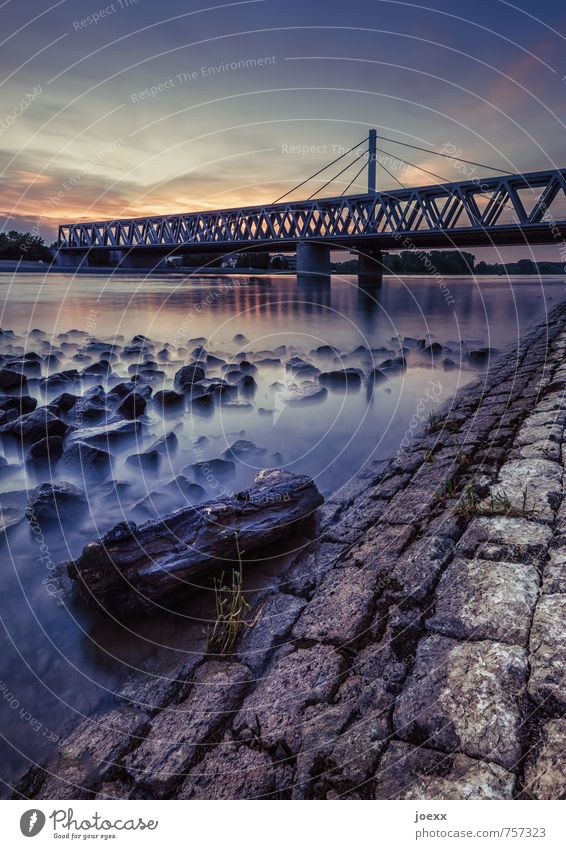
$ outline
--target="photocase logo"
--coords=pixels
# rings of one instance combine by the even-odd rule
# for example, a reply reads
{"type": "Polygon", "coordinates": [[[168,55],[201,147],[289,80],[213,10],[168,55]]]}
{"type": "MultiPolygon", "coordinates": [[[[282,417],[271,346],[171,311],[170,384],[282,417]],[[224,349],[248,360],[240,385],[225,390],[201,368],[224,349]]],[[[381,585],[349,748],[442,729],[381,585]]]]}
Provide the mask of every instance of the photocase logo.
{"type": "Polygon", "coordinates": [[[46,820],[45,814],[41,811],[36,809],[32,809],[25,812],[20,819],[20,828],[23,835],[28,837],[32,837],[38,835],[44,827],[46,820]]]}

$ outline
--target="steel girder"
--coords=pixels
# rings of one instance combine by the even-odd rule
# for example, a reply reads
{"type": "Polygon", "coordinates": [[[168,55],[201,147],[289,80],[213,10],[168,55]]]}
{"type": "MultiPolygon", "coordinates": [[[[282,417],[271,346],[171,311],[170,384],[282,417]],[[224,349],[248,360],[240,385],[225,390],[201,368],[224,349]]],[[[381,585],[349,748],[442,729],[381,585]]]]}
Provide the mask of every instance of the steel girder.
{"type": "Polygon", "coordinates": [[[459,232],[496,235],[498,229],[523,229],[544,224],[566,226],[566,184],[566,169],[561,169],[403,189],[369,195],[361,195],[172,215],[117,220],[64,224],[59,227],[59,248],[80,249],[102,248],[120,250],[139,248],[173,249],[182,246],[230,247],[315,240],[355,243],[380,236],[409,237],[447,233],[456,236],[459,232]]]}

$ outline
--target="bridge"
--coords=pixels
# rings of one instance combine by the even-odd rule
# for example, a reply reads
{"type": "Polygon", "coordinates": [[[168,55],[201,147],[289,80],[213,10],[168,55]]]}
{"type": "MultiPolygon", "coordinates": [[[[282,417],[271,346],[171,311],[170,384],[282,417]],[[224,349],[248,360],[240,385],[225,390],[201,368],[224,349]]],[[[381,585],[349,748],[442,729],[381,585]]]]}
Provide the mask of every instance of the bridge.
{"type": "MultiPolygon", "coordinates": [[[[383,154],[378,155],[376,130],[370,130],[365,149],[355,145],[271,204],[159,216],[60,224],[56,261],[62,265],[76,267],[98,263],[102,254],[121,268],[153,269],[181,250],[183,254],[212,252],[229,254],[238,251],[267,251],[276,253],[297,251],[297,274],[326,279],[330,277],[330,252],[341,249],[358,252],[359,278],[364,281],[380,281],[382,251],[497,246],[559,244],[566,236],[566,169],[555,169],[512,175],[486,165],[482,167],[501,172],[494,176],[407,187],[387,168],[383,154]],[[336,176],[324,183],[323,189],[362,159],[362,167],[341,195],[303,200],[283,200],[340,160],[349,156],[358,147],[358,152],[336,176]],[[401,187],[397,189],[379,192],[375,186],[378,163],[401,187]],[[367,192],[351,194],[347,192],[363,170],[367,169],[367,192]]],[[[481,165],[443,153],[435,153],[457,163],[468,163],[475,168],[481,165]]],[[[419,169],[429,175],[440,176],[397,156],[393,159],[419,169]]]]}

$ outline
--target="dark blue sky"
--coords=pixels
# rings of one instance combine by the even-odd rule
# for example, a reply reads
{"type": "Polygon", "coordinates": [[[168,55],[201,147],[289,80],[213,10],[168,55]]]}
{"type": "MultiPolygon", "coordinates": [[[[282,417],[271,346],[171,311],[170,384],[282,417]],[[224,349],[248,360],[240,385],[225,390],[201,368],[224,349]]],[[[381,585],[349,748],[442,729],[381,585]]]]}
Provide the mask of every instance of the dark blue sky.
{"type": "MultiPolygon", "coordinates": [[[[380,133],[438,151],[448,144],[463,151],[461,156],[515,171],[565,165],[564,105],[566,90],[566,3],[553,0],[513,3],[491,0],[468,3],[439,0],[417,3],[371,0],[359,2],[272,0],[226,4],[173,0],[113,0],[61,0],[57,3],[9,0],[0,6],[0,149],[2,176],[2,217],[7,226],[27,227],[38,221],[46,238],[52,238],[56,222],[69,219],[186,210],[274,199],[301,178],[365,136],[369,126],[378,126],[380,133]]],[[[459,177],[452,164],[429,154],[382,143],[382,147],[451,180],[459,177]]],[[[421,172],[388,160],[388,167],[406,184],[430,182],[421,172]]],[[[394,181],[380,168],[381,187],[394,187],[394,181]]],[[[340,193],[346,184],[336,183],[324,193],[340,193]]]]}

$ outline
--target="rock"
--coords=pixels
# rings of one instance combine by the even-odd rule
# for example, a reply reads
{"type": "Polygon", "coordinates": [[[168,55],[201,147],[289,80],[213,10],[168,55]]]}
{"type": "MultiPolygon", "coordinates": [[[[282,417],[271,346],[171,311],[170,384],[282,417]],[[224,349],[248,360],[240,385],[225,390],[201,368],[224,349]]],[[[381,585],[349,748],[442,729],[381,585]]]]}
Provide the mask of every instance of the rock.
{"type": "Polygon", "coordinates": [[[456,362],[453,360],[449,358],[444,358],[443,362],[442,363],[444,371],[447,371],[452,370],[458,367],[456,362]]]}
{"type": "Polygon", "coordinates": [[[166,409],[183,409],[185,402],[184,396],[172,390],[161,390],[154,393],[153,400],[158,407],[166,409]]]}
{"type": "Polygon", "coordinates": [[[515,769],[521,757],[521,741],[522,721],[520,701],[524,696],[527,677],[526,655],[523,648],[486,641],[461,643],[448,638],[434,635],[420,641],[413,670],[397,702],[394,715],[394,726],[399,736],[409,742],[432,745],[446,752],[458,751],[471,757],[490,760],[510,770],[515,769]]]}
{"type": "Polygon", "coordinates": [[[248,461],[258,460],[267,450],[257,446],[252,442],[244,439],[235,441],[227,450],[223,451],[223,457],[228,460],[233,459],[238,459],[244,461],[248,461]]]}
{"type": "Polygon", "coordinates": [[[531,668],[528,690],[531,697],[537,704],[551,707],[554,703],[563,709],[566,703],[566,594],[541,595],[536,607],[529,640],[529,660],[531,668]]]}
{"type": "Polygon", "coordinates": [[[69,428],[64,422],[44,407],[39,407],[34,411],[24,415],[5,425],[0,428],[0,437],[17,439],[24,444],[32,444],[50,436],[65,436],[69,428]]]}
{"type": "Polygon", "coordinates": [[[29,396],[22,395],[20,396],[10,396],[0,398],[0,411],[12,411],[16,412],[18,417],[32,412],[37,408],[37,400],[29,396]]]}
{"type": "Polygon", "coordinates": [[[332,358],[340,355],[340,349],[329,345],[322,345],[311,351],[312,355],[323,357],[332,358]]]}
{"type": "Polygon", "coordinates": [[[478,366],[484,366],[489,360],[492,357],[498,353],[497,349],[493,348],[483,348],[476,350],[470,350],[467,355],[470,364],[478,366]]]}
{"type": "Polygon", "coordinates": [[[11,392],[18,391],[23,392],[27,387],[27,378],[22,372],[13,370],[8,368],[2,368],[0,371],[0,391],[6,392],[11,392]]]}
{"type": "Polygon", "coordinates": [[[84,719],[65,741],[59,761],[49,771],[36,798],[48,800],[58,798],[84,798],[89,796],[88,788],[115,772],[119,763],[133,742],[142,738],[148,729],[148,718],[147,713],[122,705],[101,716],[84,719]]]}
{"type": "Polygon", "coordinates": [[[240,739],[249,740],[256,739],[264,748],[275,749],[280,748],[288,754],[298,752],[300,748],[302,716],[307,705],[317,701],[328,699],[336,684],[343,667],[342,659],[334,647],[319,644],[308,648],[301,648],[275,660],[243,704],[234,721],[234,728],[240,739]]]}
{"type": "Polygon", "coordinates": [[[147,403],[146,399],[141,393],[134,391],[125,397],[120,403],[117,408],[117,413],[127,419],[136,419],[144,413],[147,403]]]}
{"type": "Polygon", "coordinates": [[[361,387],[361,373],[359,369],[349,368],[320,373],[319,378],[319,382],[323,385],[335,390],[352,389],[357,389],[361,387]]]}
{"type": "Polygon", "coordinates": [[[185,499],[191,503],[196,503],[204,499],[205,495],[205,490],[199,485],[195,483],[183,475],[178,475],[162,487],[164,492],[176,495],[181,494],[185,499]]]}
{"type": "Polygon", "coordinates": [[[68,449],[64,453],[59,462],[57,470],[59,474],[72,477],[81,481],[90,479],[99,480],[109,477],[112,473],[112,458],[109,453],[101,449],[83,442],[76,442],[68,449]]]}
{"type": "Polygon", "coordinates": [[[515,775],[493,762],[474,760],[462,754],[447,754],[422,747],[416,747],[402,742],[392,741],[380,764],[375,776],[375,799],[436,800],[457,800],[462,799],[489,800],[512,799],[515,785],[515,775]]]}
{"type": "Polygon", "coordinates": [[[490,512],[501,513],[516,512],[527,516],[531,515],[539,520],[552,522],[562,498],[562,485],[563,469],[560,464],[549,460],[534,459],[510,460],[500,468],[497,482],[491,486],[489,498],[485,501],[485,506],[490,512]]]}
{"type": "Polygon", "coordinates": [[[147,451],[133,454],[128,456],[125,461],[126,465],[142,473],[157,472],[161,461],[161,455],[159,451],[155,450],[149,450],[147,451]]]}
{"type": "Polygon", "coordinates": [[[63,439],[59,436],[50,436],[32,444],[26,455],[25,460],[28,464],[46,463],[51,466],[55,466],[63,453],[63,439]]]}
{"type": "Polygon", "coordinates": [[[257,384],[253,376],[248,374],[244,374],[237,382],[239,392],[245,397],[249,397],[254,395],[257,389],[257,384]]]}
{"type": "Polygon", "coordinates": [[[536,563],[547,547],[552,536],[552,530],[547,526],[522,518],[496,516],[492,517],[478,517],[470,522],[458,545],[458,552],[467,557],[475,556],[490,560],[501,560],[509,562],[536,563]]]}
{"type": "Polygon", "coordinates": [[[239,644],[238,656],[249,668],[255,674],[259,674],[271,652],[280,645],[284,645],[284,638],[290,630],[306,603],[303,599],[281,592],[276,592],[263,601],[254,613],[255,627],[246,630],[239,644]]]}
{"type": "Polygon", "coordinates": [[[107,422],[103,425],[85,428],[80,428],[74,431],[70,435],[71,442],[85,442],[94,446],[113,446],[133,441],[139,435],[142,426],[138,419],[130,421],[126,421],[120,420],[107,422]]]}
{"type": "Polygon", "coordinates": [[[272,760],[267,754],[230,740],[223,743],[219,743],[215,749],[205,755],[204,759],[191,772],[175,797],[176,799],[231,800],[243,799],[247,800],[264,798],[272,793],[275,789],[276,768],[272,760]]]}
{"type": "Polygon", "coordinates": [[[534,565],[476,560],[455,559],[445,571],[436,592],[435,614],[426,622],[429,629],[459,639],[486,639],[525,646],[528,639],[532,614],[538,596],[539,584],[538,571],[534,565]]]}
{"type": "Polygon", "coordinates": [[[60,372],[57,372],[39,381],[39,388],[43,391],[50,391],[58,388],[62,386],[74,387],[80,384],[81,377],[77,369],[71,369],[60,372]]]}
{"type": "Polygon", "coordinates": [[[422,352],[430,356],[440,356],[443,351],[442,345],[437,342],[432,342],[423,348],[422,352]]]}
{"type": "Polygon", "coordinates": [[[54,484],[46,483],[42,484],[33,490],[29,499],[29,507],[30,513],[26,513],[30,521],[34,520],[48,522],[56,521],[60,523],[70,519],[76,519],[79,514],[87,508],[87,502],[84,492],[71,484],[66,482],[59,482],[54,484]]]}
{"type": "Polygon", "coordinates": [[[329,391],[323,386],[319,386],[316,382],[309,381],[300,386],[292,384],[285,387],[278,397],[285,404],[289,406],[300,405],[306,405],[310,403],[317,403],[325,400],[329,391]]]}
{"type": "Polygon", "coordinates": [[[238,344],[244,344],[248,342],[249,341],[245,335],[240,333],[239,333],[234,336],[232,341],[238,344]]]}
{"type": "Polygon", "coordinates": [[[386,373],[375,367],[368,375],[368,383],[373,384],[380,383],[387,380],[388,378],[386,373]]]}
{"type": "Polygon", "coordinates": [[[246,682],[249,678],[249,670],[241,664],[217,661],[209,661],[196,670],[194,676],[194,685],[188,697],[183,701],[160,713],[153,721],[149,732],[138,747],[125,758],[125,767],[140,785],[150,787],[153,795],[164,796],[170,788],[187,774],[189,769],[202,752],[206,741],[213,733],[231,714],[237,706],[246,682]]]}
{"type": "Polygon", "coordinates": [[[230,460],[213,459],[206,461],[202,461],[186,466],[183,472],[193,476],[197,479],[213,482],[215,479],[224,480],[235,476],[235,464],[230,460]]]}
{"type": "Polygon", "coordinates": [[[205,378],[205,372],[202,367],[195,365],[186,365],[177,371],[174,378],[174,387],[181,392],[186,392],[191,390],[192,386],[205,378]]]}
{"type": "Polygon", "coordinates": [[[241,551],[248,552],[286,538],[291,543],[290,526],[309,517],[323,501],[312,479],[276,470],[264,470],[258,474],[252,487],[234,497],[209,502],[197,508],[190,507],[177,511],[160,522],[148,522],[140,527],[119,525],[100,540],[85,547],[81,556],[69,566],[69,574],[106,609],[121,610],[150,607],[153,601],[171,594],[179,596],[183,583],[185,589],[190,589],[196,581],[206,580],[228,561],[236,558],[235,533],[241,551]]]}
{"type": "Polygon", "coordinates": [[[566,799],[566,718],[549,719],[543,726],[541,738],[536,747],[530,752],[525,765],[523,791],[527,798],[546,800],[566,799]]]}
{"type": "Polygon", "coordinates": [[[59,408],[61,412],[68,413],[75,405],[79,401],[79,396],[68,392],[63,392],[52,401],[52,405],[53,405],[59,408]]]}
{"type": "Polygon", "coordinates": [[[74,416],[79,427],[83,420],[93,422],[97,421],[106,416],[108,412],[106,408],[106,394],[102,386],[97,385],[86,392],[83,396],[79,398],[74,407],[74,416]]]}
{"type": "Polygon", "coordinates": [[[179,446],[178,439],[175,433],[172,431],[165,435],[159,438],[149,446],[148,451],[156,451],[163,455],[169,456],[177,452],[179,446]]]}
{"type": "Polygon", "coordinates": [[[370,614],[374,597],[376,578],[372,572],[364,569],[350,566],[330,571],[322,581],[315,596],[302,612],[293,629],[293,637],[298,640],[313,640],[318,642],[335,643],[341,646],[346,645],[362,632],[370,614]]]}

